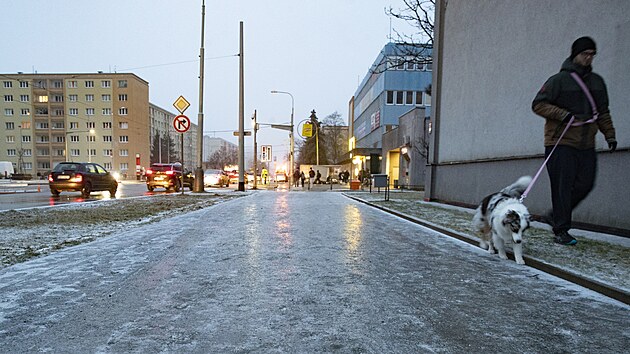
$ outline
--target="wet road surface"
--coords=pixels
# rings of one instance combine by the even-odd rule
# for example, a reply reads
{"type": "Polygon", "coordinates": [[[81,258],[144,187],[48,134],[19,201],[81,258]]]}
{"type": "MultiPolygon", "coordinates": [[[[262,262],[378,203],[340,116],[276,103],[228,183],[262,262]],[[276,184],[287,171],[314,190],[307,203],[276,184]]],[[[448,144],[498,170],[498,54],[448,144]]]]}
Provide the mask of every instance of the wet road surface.
{"type": "Polygon", "coordinates": [[[624,352],[630,340],[630,307],[535,270],[488,255],[476,248],[440,235],[351,200],[335,192],[283,192],[263,191],[216,206],[165,220],[0,270],[0,353],[53,351],[58,352],[271,352],[412,353],[435,352],[624,352]]]}

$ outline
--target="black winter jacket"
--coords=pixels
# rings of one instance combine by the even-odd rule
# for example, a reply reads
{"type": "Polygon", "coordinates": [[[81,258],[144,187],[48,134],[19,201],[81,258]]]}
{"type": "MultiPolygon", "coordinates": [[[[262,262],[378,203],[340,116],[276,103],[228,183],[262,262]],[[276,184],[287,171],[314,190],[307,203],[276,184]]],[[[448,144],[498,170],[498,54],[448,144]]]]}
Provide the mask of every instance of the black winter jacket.
{"type": "Polygon", "coordinates": [[[575,64],[568,58],[563,63],[560,72],[552,76],[547,80],[533,100],[532,108],[535,113],[546,119],[544,131],[544,146],[554,146],[566,125],[562,121],[570,112],[581,120],[589,120],[593,113],[591,106],[583,91],[571,76],[571,72],[578,73],[590,91],[596,104],[599,115],[598,120],[591,124],[570,128],[558,145],[565,145],[574,147],[578,149],[591,149],[595,147],[595,136],[598,129],[603,133],[607,141],[615,140],[615,131],[610,114],[608,104],[609,104],[606,86],[602,77],[592,71],[591,67],[582,67],[575,64]]]}

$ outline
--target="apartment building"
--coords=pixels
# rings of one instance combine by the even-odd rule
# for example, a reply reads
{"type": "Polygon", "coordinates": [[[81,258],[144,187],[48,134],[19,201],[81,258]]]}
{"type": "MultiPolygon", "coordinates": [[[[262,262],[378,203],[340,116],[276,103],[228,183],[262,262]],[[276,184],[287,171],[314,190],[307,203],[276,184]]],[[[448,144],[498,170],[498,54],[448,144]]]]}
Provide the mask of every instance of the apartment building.
{"type": "Polygon", "coordinates": [[[137,168],[148,165],[150,156],[149,83],[132,73],[97,73],[92,74],[0,74],[0,160],[13,162],[16,172],[43,178],[49,170],[61,161],[89,161],[98,163],[109,170],[134,179],[137,168]]]}

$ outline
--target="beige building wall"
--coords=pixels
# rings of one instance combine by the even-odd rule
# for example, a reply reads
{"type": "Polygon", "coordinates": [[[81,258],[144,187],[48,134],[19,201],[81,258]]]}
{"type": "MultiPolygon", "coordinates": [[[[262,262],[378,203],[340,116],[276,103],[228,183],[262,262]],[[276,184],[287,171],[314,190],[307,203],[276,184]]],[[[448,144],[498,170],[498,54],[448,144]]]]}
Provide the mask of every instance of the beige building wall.
{"type": "Polygon", "coordinates": [[[125,174],[130,178],[134,178],[137,157],[141,166],[149,164],[149,135],[150,129],[148,83],[135,75],[126,73],[64,74],[18,74],[0,74],[0,160],[13,162],[18,172],[22,166],[22,172],[42,177],[58,163],[67,160],[97,162],[107,169],[125,174]]]}

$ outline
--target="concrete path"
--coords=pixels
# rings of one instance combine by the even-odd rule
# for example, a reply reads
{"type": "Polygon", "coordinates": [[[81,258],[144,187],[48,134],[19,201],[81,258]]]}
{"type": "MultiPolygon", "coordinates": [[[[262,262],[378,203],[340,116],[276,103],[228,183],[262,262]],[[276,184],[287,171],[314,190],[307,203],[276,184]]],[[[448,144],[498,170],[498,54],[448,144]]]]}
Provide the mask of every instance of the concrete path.
{"type": "Polygon", "coordinates": [[[491,256],[478,249],[371,208],[333,192],[287,192],[259,191],[250,196],[138,228],[120,231],[117,235],[0,270],[0,353],[37,352],[78,353],[101,352],[191,352],[195,353],[270,352],[308,353],[317,352],[363,353],[486,352],[559,352],[618,353],[626,351],[630,338],[630,307],[529,268],[491,256]]]}

